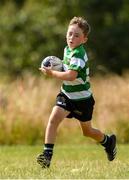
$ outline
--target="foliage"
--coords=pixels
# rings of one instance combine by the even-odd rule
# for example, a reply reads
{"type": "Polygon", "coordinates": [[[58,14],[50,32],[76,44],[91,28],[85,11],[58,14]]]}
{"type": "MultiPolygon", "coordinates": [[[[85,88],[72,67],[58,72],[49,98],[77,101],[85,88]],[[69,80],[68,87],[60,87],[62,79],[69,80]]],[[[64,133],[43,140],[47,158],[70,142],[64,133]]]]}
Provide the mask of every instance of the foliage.
{"type": "Polygon", "coordinates": [[[27,1],[24,7],[19,10],[13,3],[7,3],[5,7],[1,7],[1,23],[0,25],[2,30],[0,34],[1,53],[0,58],[1,59],[0,64],[1,70],[9,74],[14,75],[18,75],[27,71],[31,71],[38,72],[38,68],[40,65],[41,59],[52,52],[56,55],[57,53],[56,39],[60,40],[58,46],[59,48],[61,43],[60,38],[60,34],[62,34],[60,26],[57,21],[58,21],[54,16],[55,8],[48,11],[47,3],[45,6],[45,1],[40,7],[40,4],[32,2],[27,1]],[[41,11],[41,7],[44,9],[41,11]],[[52,34],[51,30],[52,28],[52,34]]]}
{"type": "Polygon", "coordinates": [[[92,30],[89,39],[87,49],[91,60],[92,71],[105,71],[105,69],[121,74],[124,70],[129,68],[128,57],[129,59],[129,50],[128,52],[129,44],[128,40],[129,22],[129,4],[127,0],[114,0],[116,1],[108,0],[103,1],[97,0],[89,0],[85,1],[77,0],[64,0],[60,1],[48,0],[40,1],[42,0],[33,1],[35,0],[9,0],[0,0],[0,47],[1,51],[0,56],[0,70],[1,74],[7,74],[15,77],[22,74],[27,71],[30,71],[36,73],[41,61],[41,59],[48,55],[55,55],[61,58],[63,53],[63,49],[66,44],[65,39],[65,35],[67,28],[68,23],[70,19],[74,16],[82,16],[86,17],[91,25],[92,30]]]}
{"type": "Polygon", "coordinates": [[[91,49],[94,51],[96,59],[96,64],[99,65],[99,64],[105,67],[113,72],[118,72],[116,73],[121,74],[123,70],[124,70],[129,68],[129,64],[127,60],[129,57],[129,52],[127,51],[127,47],[129,47],[128,37],[129,25],[129,16],[128,12],[129,8],[129,4],[128,1],[124,0],[125,1],[121,0],[115,1],[110,0],[108,1],[91,1],[92,3],[90,10],[89,8],[89,13],[93,13],[90,19],[93,28],[93,32],[90,38],[91,42],[93,48],[91,49]]]}

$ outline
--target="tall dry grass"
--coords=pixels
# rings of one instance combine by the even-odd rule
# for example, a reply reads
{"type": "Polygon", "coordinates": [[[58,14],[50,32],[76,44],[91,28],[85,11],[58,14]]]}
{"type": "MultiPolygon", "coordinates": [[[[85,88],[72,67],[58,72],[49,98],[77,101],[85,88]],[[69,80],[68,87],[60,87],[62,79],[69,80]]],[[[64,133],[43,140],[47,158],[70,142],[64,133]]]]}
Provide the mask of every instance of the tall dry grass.
{"type": "MultiPolygon", "coordinates": [[[[18,79],[14,81],[9,83],[1,82],[0,85],[0,144],[26,143],[33,144],[40,142],[44,133],[46,124],[51,110],[55,102],[55,98],[60,89],[61,81],[54,80],[50,79],[45,79],[42,75],[41,77],[37,77],[29,75],[25,75],[22,79],[18,79]]],[[[100,129],[105,132],[115,132],[118,136],[120,142],[129,142],[128,134],[129,132],[129,127],[128,123],[129,115],[129,74],[120,77],[116,75],[112,75],[103,77],[98,76],[91,79],[92,88],[96,102],[93,116],[94,122],[93,120],[94,125],[100,129]]],[[[78,126],[77,121],[73,120],[68,120],[63,122],[59,132],[62,139],[68,131],[73,131],[73,135],[78,132],[78,126]]]]}
{"type": "Polygon", "coordinates": [[[44,128],[50,112],[50,110],[54,102],[55,96],[56,91],[58,91],[57,84],[55,81],[51,81],[48,79],[43,79],[42,77],[38,78],[35,77],[30,75],[25,75],[23,79],[18,79],[13,82],[0,84],[0,138],[0,142],[3,143],[7,143],[11,144],[16,143],[24,143],[28,141],[30,141],[28,143],[32,144],[36,142],[37,140],[41,138],[44,131],[44,128]]]}
{"type": "Polygon", "coordinates": [[[129,142],[128,133],[129,135],[129,122],[128,124],[129,118],[129,75],[128,73],[121,76],[113,75],[101,77],[97,77],[93,79],[92,80],[93,89],[96,101],[96,104],[94,113],[94,117],[96,120],[97,126],[101,129],[105,131],[108,130],[116,133],[118,137],[118,141],[123,142],[129,142]]]}
{"type": "Polygon", "coordinates": [[[129,118],[129,76],[126,75],[121,77],[116,75],[111,75],[113,76],[107,76],[103,78],[102,77],[94,78],[92,82],[93,88],[94,93],[96,101],[95,113],[95,117],[100,127],[104,128],[104,129],[114,121],[118,121],[119,119],[126,120],[129,118]]]}

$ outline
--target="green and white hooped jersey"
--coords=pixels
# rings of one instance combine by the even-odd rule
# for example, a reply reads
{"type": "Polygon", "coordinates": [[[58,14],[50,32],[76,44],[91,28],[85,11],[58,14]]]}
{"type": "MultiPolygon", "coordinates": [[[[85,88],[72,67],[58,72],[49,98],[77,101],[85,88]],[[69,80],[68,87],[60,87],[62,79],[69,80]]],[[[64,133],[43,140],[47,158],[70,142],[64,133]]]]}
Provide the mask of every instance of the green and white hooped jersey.
{"type": "Polygon", "coordinates": [[[80,45],[80,46],[72,50],[67,46],[66,47],[64,50],[64,56],[63,61],[64,71],[70,70],[74,70],[78,72],[78,74],[77,78],[73,81],[63,81],[63,83],[61,87],[61,91],[70,99],[75,100],[80,100],[85,99],[90,97],[92,93],[90,89],[89,75],[88,58],[85,50],[83,46],[84,45],[80,45]]]}

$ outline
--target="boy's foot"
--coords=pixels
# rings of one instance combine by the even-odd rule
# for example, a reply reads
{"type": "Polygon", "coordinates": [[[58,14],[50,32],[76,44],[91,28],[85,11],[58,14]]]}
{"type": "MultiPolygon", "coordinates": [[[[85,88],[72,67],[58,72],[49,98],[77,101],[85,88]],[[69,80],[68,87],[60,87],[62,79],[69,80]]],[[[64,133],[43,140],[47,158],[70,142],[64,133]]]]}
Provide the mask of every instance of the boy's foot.
{"type": "Polygon", "coordinates": [[[52,152],[44,152],[37,157],[37,161],[41,166],[43,168],[49,168],[50,166],[52,156],[52,152]]]}
{"type": "Polygon", "coordinates": [[[115,157],[117,152],[116,145],[116,137],[114,134],[110,136],[109,139],[109,143],[107,147],[105,147],[105,150],[107,154],[107,157],[109,161],[113,161],[115,157]]]}

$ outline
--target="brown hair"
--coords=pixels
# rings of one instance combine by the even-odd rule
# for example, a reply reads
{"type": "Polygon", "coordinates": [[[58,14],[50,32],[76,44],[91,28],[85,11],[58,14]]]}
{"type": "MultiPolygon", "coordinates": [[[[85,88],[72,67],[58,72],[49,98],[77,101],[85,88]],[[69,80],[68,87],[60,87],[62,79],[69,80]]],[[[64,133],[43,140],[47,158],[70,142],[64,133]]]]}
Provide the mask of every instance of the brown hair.
{"type": "Polygon", "coordinates": [[[82,29],[85,36],[86,36],[90,33],[90,29],[91,29],[89,24],[88,23],[84,18],[80,17],[73,17],[70,22],[69,25],[69,26],[75,24],[77,24],[79,28],[81,28],[82,29]]]}

